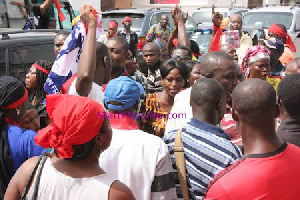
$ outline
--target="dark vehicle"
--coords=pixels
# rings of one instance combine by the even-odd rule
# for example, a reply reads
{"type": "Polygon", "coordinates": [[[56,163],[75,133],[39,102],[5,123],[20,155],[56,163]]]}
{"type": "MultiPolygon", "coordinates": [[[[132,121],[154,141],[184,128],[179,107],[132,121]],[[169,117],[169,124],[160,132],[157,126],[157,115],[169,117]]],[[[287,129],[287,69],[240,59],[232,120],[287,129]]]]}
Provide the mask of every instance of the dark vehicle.
{"type": "Polygon", "coordinates": [[[20,81],[25,82],[25,77],[29,69],[34,62],[41,59],[55,60],[54,47],[54,38],[59,30],[44,30],[8,31],[4,31],[0,29],[0,38],[1,36],[0,45],[0,75],[8,75],[13,76],[19,79],[20,81]]]}
{"type": "MultiPolygon", "coordinates": [[[[130,9],[114,10],[110,10],[102,13],[104,30],[106,33],[107,29],[107,26],[108,22],[112,20],[116,20],[119,24],[118,31],[121,31],[123,27],[122,24],[122,19],[126,16],[128,16],[132,18],[132,25],[131,30],[136,32],[139,38],[138,49],[141,50],[146,43],[146,36],[150,27],[155,24],[159,23],[161,15],[163,14],[167,14],[170,20],[169,21],[170,26],[173,30],[174,26],[174,22],[171,15],[171,9],[166,9],[154,8],[152,9],[145,9],[147,10],[139,9],[130,9]]],[[[197,27],[197,23],[190,17],[188,17],[188,18],[185,25],[186,25],[186,30],[189,37],[194,31],[197,27]]]]}
{"type": "MultiPolygon", "coordinates": [[[[0,0],[0,28],[15,28],[22,29],[26,23],[27,21],[26,17],[22,15],[20,11],[17,6],[6,3],[10,1],[2,0],[0,0]]],[[[62,29],[71,30],[72,28],[71,21],[76,17],[69,1],[67,0],[59,0],[62,6],[61,10],[64,15],[66,18],[66,20],[62,22],[59,21],[58,16],[57,8],[56,8],[54,3],[48,8],[49,18],[49,22],[51,21],[55,21],[56,23],[56,29],[62,29]]],[[[29,6],[31,9],[35,6],[39,6],[44,1],[42,0],[28,0],[29,6]]],[[[34,15],[32,9],[29,10],[31,10],[30,14],[30,18],[33,23],[37,19],[34,19],[34,15]]],[[[36,27],[31,27],[32,30],[36,27]]]]}

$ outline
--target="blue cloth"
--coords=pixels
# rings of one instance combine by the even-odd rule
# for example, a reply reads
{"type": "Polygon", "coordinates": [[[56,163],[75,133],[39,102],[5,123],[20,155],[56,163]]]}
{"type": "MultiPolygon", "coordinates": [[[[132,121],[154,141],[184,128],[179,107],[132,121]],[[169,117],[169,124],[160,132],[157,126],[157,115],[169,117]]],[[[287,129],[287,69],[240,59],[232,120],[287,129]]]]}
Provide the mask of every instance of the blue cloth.
{"type": "MultiPolygon", "coordinates": [[[[202,199],[210,182],[215,175],[241,157],[242,153],[236,145],[231,142],[229,136],[220,128],[204,122],[202,122],[194,118],[188,124],[182,128],[181,137],[184,148],[184,152],[187,172],[187,179],[189,190],[189,195],[190,199],[202,199]]],[[[164,140],[167,145],[169,150],[174,171],[176,188],[178,198],[182,198],[182,194],[178,176],[174,153],[174,144],[176,135],[178,130],[174,130],[164,135],[164,140]]]]}
{"type": "Polygon", "coordinates": [[[107,108],[113,110],[122,110],[127,109],[131,107],[136,104],[140,97],[144,92],[144,88],[141,84],[126,76],[121,76],[119,77],[111,80],[107,85],[105,91],[104,98],[104,102],[107,108]],[[115,105],[108,103],[112,101],[123,103],[123,105],[115,105]]]}
{"type": "Polygon", "coordinates": [[[278,63],[278,67],[273,71],[271,72],[271,76],[279,76],[277,77],[281,76],[282,72],[285,71],[285,65],[284,67],[280,61],[278,63]]]}
{"type": "Polygon", "coordinates": [[[7,126],[8,141],[15,171],[28,159],[35,156],[39,156],[45,152],[46,150],[40,146],[36,145],[35,144],[34,137],[36,136],[36,132],[32,130],[24,129],[14,125],[12,126],[7,126]]]}

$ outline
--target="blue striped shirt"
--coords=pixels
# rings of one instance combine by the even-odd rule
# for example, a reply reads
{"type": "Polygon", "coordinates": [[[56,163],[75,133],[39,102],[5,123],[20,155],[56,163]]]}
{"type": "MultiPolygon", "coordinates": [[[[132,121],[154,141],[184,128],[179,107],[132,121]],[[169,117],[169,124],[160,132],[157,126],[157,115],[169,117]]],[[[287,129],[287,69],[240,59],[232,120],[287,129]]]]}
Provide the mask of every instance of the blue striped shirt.
{"type": "MultiPolygon", "coordinates": [[[[231,164],[242,156],[240,149],[234,144],[230,140],[229,136],[221,129],[215,126],[198,120],[193,117],[189,123],[182,128],[181,137],[184,149],[187,173],[187,179],[189,190],[189,197],[192,199],[202,199],[210,182],[217,173],[231,164]]],[[[178,198],[182,198],[182,194],[178,177],[174,153],[174,142],[178,130],[174,130],[164,135],[164,140],[168,147],[171,157],[175,177],[176,189],[178,198]]]]}

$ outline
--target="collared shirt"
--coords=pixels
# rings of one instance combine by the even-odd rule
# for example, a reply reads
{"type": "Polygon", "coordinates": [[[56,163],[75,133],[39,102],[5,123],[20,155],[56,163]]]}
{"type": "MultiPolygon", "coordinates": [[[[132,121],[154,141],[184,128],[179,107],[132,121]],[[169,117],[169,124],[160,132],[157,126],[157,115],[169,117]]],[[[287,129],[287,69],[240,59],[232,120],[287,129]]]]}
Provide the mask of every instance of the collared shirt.
{"type": "Polygon", "coordinates": [[[146,37],[146,41],[149,42],[155,42],[159,47],[161,55],[161,60],[164,61],[168,56],[168,43],[169,37],[171,33],[171,28],[168,26],[167,26],[165,31],[162,29],[160,23],[159,23],[151,26],[146,37]]]}
{"type": "Polygon", "coordinates": [[[277,131],[277,135],[282,139],[285,141],[298,146],[299,148],[300,146],[300,120],[292,119],[285,122],[280,125],[277,131]]]}
{"type": "Polygon", "coordinates": [[[148,94],[159,92],[161,92],[163,89],[163,84],[161,75],[160,70],[160,62],[157,62],[151,71],[148,68],[147,84],[148,82],[148,94]]]}
{"type": "MultiPolygon", "coordinates": [[[[189,197],[192,199],[200,199],[203,197],[210,182],[216,174],[231,164],[242,156],[240,149],[236,145],[231,142],[229,137],[223,130],[218,127],[198,120],[194,118],[184,127],[182,129],[181,138],[184,148],[184,154],[185,158],[189,191],[189,197]]],[[[178,130],[175,130],[165,135],[164,140],[167,145],[168,146],[175,174],[175,181],[178,198],[182,198],[181,186],[180,187],[174,153],[174,142],[178,130]]]]}
{"type": "Polygon", "coordinates": [[[99,160],[101,167],[109,176],[122,182],[128,186],[131,190],[136,199],[175,199],[177,198],[171,162],[167,147],[161,138],[155,136],[139,130],[134,120],[129,116],[122,118],[110,118],[113,133],[111,143],[108,149],[101,153],[99,160]]]}

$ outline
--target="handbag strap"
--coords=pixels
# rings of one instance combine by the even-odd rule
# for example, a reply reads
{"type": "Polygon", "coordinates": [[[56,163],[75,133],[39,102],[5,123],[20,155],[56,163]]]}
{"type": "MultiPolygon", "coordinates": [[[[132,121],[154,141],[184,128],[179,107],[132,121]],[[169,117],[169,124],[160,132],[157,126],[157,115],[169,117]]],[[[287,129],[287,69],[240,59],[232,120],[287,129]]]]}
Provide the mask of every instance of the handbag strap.
{"type": "Polygon", "coordinates": [[[177,133],[175,138],[174,153],[176,163],[178,174],[179,179],[182,193],[183,197],[184,200],[188,200],[189,199],[187,182],[186,175],[186,164],[184,155],[183,144],[181,138],[181,134],[182,128],[180,128],[177,133]]]}
{"type": "MultiPolygon", "coordinates": [[[[25,200],[26,197],[28,193],[32,182],[38,168],[38,167],[42,160],[44,160],[43,163],[44,165],[44,163],[47,158],[47,157],[46,153],[45,153],[41,155],[37,161],[33,169],[27,182],[21,197],[21,200],[25,200]]],[[[40,178],[40,174],[38,174],[37,177],[40,178]]],[[[38,172],[42,171],[41,170],[41,168],[40,168],[38,172]]],[[[38,181],[39,183],[39,180],[38,181]]]]}

